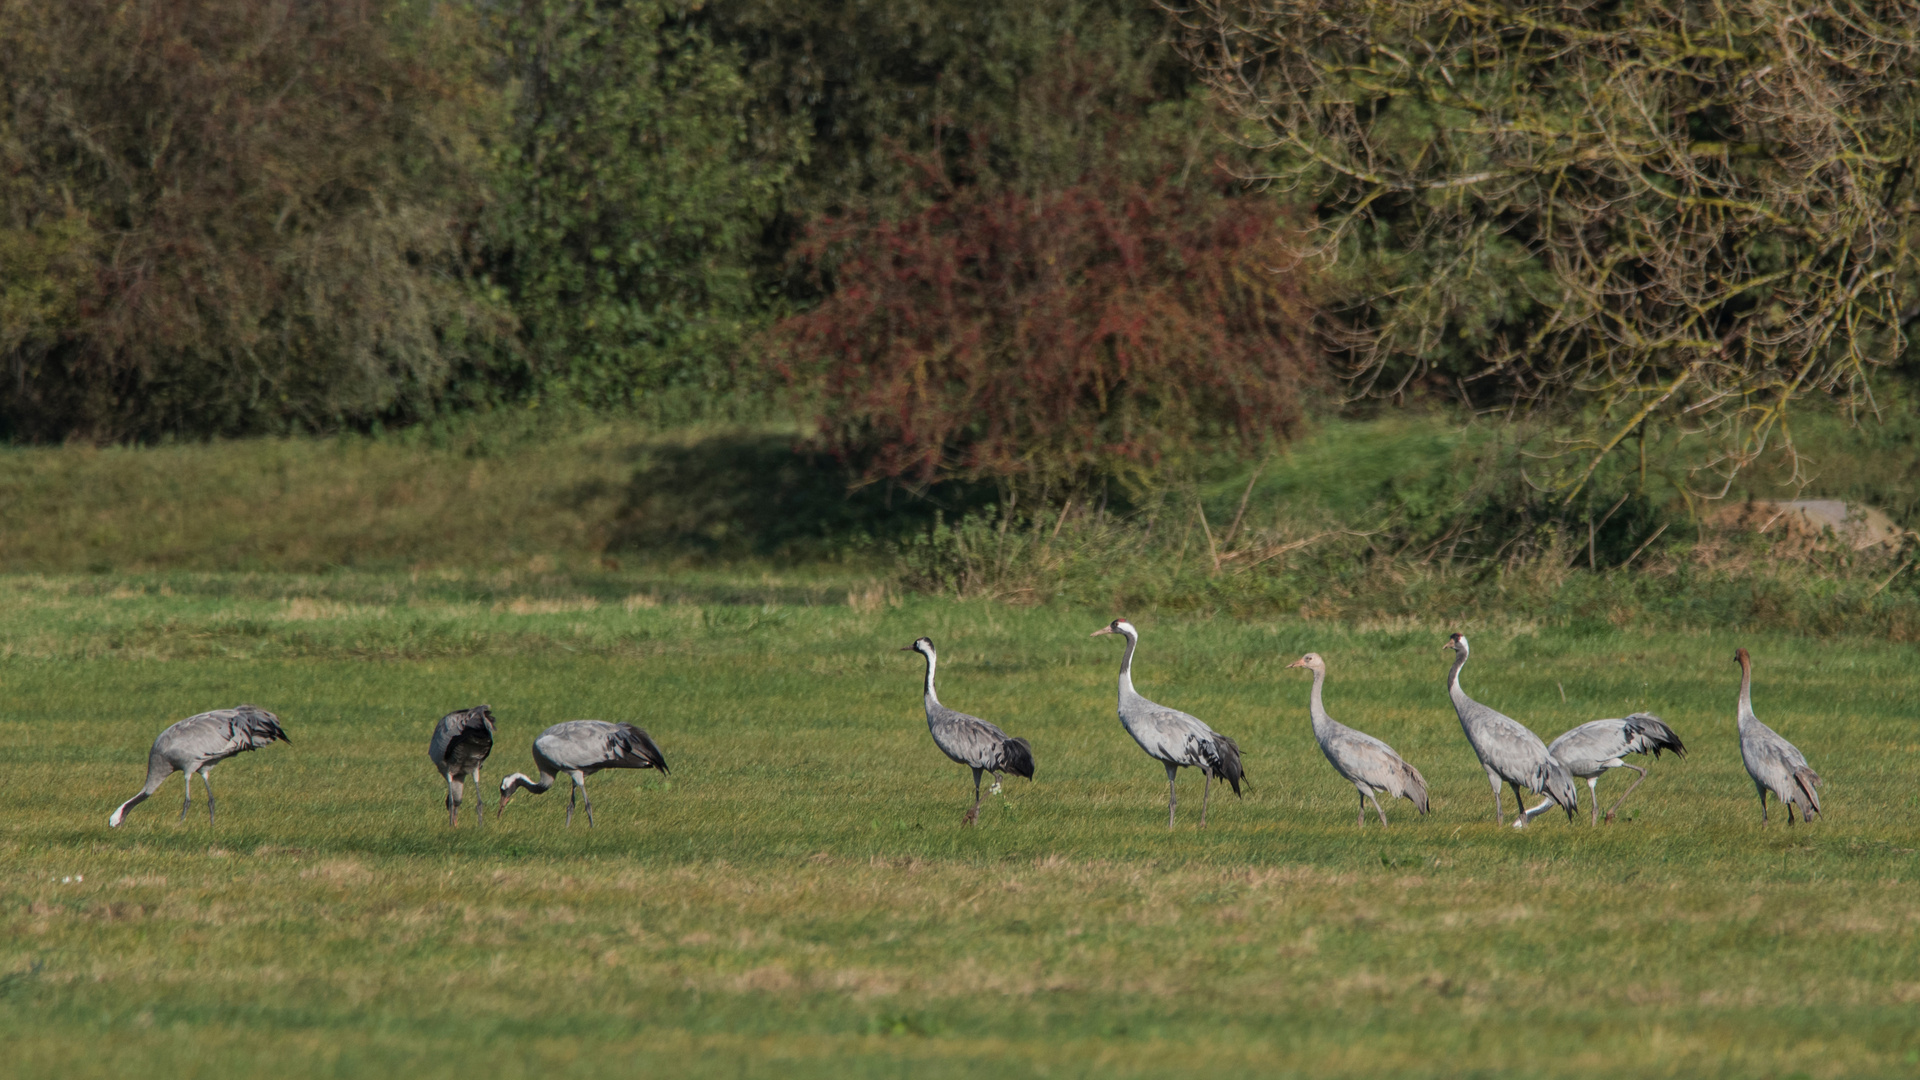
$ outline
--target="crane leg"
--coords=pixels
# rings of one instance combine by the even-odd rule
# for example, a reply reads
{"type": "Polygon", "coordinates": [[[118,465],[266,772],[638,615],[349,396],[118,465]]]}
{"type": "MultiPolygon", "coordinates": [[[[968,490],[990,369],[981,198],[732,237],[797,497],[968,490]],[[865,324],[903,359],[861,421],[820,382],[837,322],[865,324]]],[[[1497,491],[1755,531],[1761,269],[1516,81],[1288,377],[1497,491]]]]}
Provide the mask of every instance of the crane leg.
{"type": "MultiPolygon", "coordinates": [[[[1593,817],[1592,824],[1597,826],[1599,822],[1599,810],[1597,798],[1597,776],[1588,778],[1590,793],[1591,812],[1593,817]]],[[[1610,822],[1613,816],[1611,810],[1607,816],[1610,822]]]]}
{"type": "Polygon", "coordinates": [[[1492,787],[1496,810],[1496,824],[1505,825],[1502,803],[1501,779],[1491,768],[1487,768],[1486,773],[1492,787]]]}
{"type": "Polygon", "coordinates": [[[481,770],[476,766],[469,774],[471,780],[476,791],[475,817],[477,826],[484,825],[484,789],[481,785],[481,770]]]}
{"type": "MultiPolygon", "coordinates": [[[[1365,797],[1372,802],[1378,815],[1383,828],[1388,824],[1382,808],[1377,799],[1377,796],[1371,791],[1365,792],[1365,797]]],[[[1364,822],[1364,804],[1361,810],[1362,819],[1364,822]]]]}
{"type": "Polygon", "coordinates": [[[972,825],[977,822],[981,794],[980,789],[980,783],[983,770],[975,766],[972,770],[975,794],[975,798],[972,806],[964,817],[964,824],[972,825]]]}
{"type": "Polygon", "coordinates": [[[1760,800],[1762,804],[1762,811],[1763,815],[1762,820],[1763,826],[1768,824],[1767,792],[1765,788],[1757,786],[1760,800]]]}
{"type": "Polygon", "coordinates": [[[1356,785],[1356,789],[1359,799],[1359,809],[1356,824],[1363,828],[1365,820],[1364,815],[1367,799],[1367,793],[1365,789],[1361,788],[1356,785]]]}
{"type": "Polygon", "coordinates": [[[1165,763],[1169,784],[1169,831],[1174,828],[1176,800],[1175,778],[1176,766],[1170,763],[1165,763]]]}
{"type": "Polygon", "coordinates": [[[580,792],[581,785],[576,778],[573,783],[570,793],[570,799],[566,819],[566,825],[570,827],[571,821],[580,792]]]}
{"type": "Polygon", "coordinates": [[[1623,762],[1623,767],[1632,768],[1640,774],[1627,790],[1606,813],[1606,820],[1614,821],[1617,810],[1647,776],[1649,771],[1642,767],[1623,762]]]}
{"type": "Polygon", "coordinates": [[[579,789],[584,806],[588,827],[592,828],[594,824],[590,794],[587,790],[584,778],[579,781],[579,789]]]}
{"type": "MultiPolygon", "coordinates": [[[[1524,798],[1521,787],[1516,783],[1510,784],[1514,793],[1516,802],[1516,810],[1519,815],[1516,820],[1516,827],[1524,827],[1530,819],[1523,809],[1524,805],[1524,798]]],[[[1496,802],[1498,806],[1499,797],[1498,788],[1496,786],[1496,802]]]]}
{"type": "Polygon", "coordinates": [[[215,801],[210,784],[210,766],[201,770],[200,774],[208,805],[209,819],[210,826],[214,823],[215,801]]]}
{"type": "Polygon", "coordinates": [[[458,773],[448,772],[447,777],[448,792],[447,799],[450,827],[457,827],[459,808],[461,804],[463,795],[462,784],[458,773]]]}
{"type": "Polygon", "coordinates": [[[1203,800],[1202,817],[1200,823],[1200,828],[1205,829],[1207,821],[1207,812],[1210,794],[1211,773],[1203,769],[1203,800]]]}
{"type": "Polygon", "coordinates": [[[194,774],[190,768],[184,772],[184,785],[185,789],[182,808],[178,821],[184,821],[190,808],[192,781],[194,774]]]}
{"type": "Polygon", "coordinates": [[[1782,800],[1786,808],[1788,817],[1787,818],[1790,828],[1794,823],[1794,817],[1795,803],[1791,800],[1782,800]]]}

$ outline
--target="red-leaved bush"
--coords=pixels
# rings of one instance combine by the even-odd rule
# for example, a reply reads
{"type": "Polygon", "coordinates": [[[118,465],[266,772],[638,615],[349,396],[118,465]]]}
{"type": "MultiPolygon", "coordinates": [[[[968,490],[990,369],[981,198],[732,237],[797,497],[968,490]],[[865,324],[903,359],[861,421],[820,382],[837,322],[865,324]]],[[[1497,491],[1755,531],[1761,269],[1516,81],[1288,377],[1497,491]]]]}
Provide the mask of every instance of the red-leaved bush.
{"type": "Polygon", "coordinates": [[[782,324],[790,376],[818,380],[820,437],[872,479],[893,478],[917,484],[959,477],[1067,487],[1153,465],[1169,454],[1224,441],[1247,446],[1287,436],[1299,419],[1299,393],[1313,366],[1304,346],[1304,317],[1279,208],[1267,198],[1171,182],[1101,181],[1098,168],[1073,187],[1030,195],[987,181],[955,187],[938,168],[925,168],[923,182],[935,197],[924,210],[893,222],[856,214],[818,220],[802,248],[830,290],[821,305],[782,324]]]}

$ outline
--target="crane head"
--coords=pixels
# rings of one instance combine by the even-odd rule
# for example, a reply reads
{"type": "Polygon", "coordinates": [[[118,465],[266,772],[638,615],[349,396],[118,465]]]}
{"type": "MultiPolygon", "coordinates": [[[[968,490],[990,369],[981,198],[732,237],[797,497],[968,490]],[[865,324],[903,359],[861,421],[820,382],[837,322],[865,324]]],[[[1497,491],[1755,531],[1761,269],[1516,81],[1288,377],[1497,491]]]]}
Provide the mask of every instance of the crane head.
{"type": "Polygon", "coordinates": [[[1095,631],[1089,636],[1099,636],[1118,633],[1130,637],[1137,637],[1137,632],[1130,622],[1123,617],[1112,620],[1110,624],[1095,631]]]}
{"type": "Polygon", "coordinates": [[[922,636],[908,646],[904,647],[899,651],[913,651],[927,655],[933,652],[934,646],[930,638],[922,636]]]}
{"type": "Polygon", "coordinates": [[[1745,668],[1750,667],[1751,662],[1749,654],[1745,648],[1741,647],[1736,649],[1734,656],[1734,662],[1745,668]]]}
{"type": "Polygon", "coordinates": [[[1451,634],[1447,642],[1442,647],[1446,649],[1451,649],[1463,655],[1468,652],[1468,642],[1464,635],[1456,632],[1451,634]]]}
{"type": "Polygon", "coordinates": [[[1323,658],[1316,653],[1308,653],[1286,667],[1290,668],[1305,668],[1313,671],[1325,673],[1326,667],[1323,658]]]}

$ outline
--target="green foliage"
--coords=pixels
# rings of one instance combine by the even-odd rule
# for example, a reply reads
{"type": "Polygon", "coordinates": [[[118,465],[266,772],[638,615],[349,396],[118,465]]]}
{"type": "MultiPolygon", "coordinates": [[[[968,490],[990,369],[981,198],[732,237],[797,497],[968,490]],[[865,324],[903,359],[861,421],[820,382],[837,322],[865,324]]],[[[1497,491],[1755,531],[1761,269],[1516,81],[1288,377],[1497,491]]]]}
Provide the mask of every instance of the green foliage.
{"type": "Polygon", "coordinates": [[[624,404],[671,385],[730,390],[737,350],[763,317],[751,261],[798,150],[794,131],[756,124],[757,107],[732,48],[716,42],[670,3],[528,0],[504,16],[496,43],[513,72],[511,129],[502,138],[493,236],[496,280],[507,292],[542,368],[567,394],[597,405],[624,404]]]}
{"type": "Polygon", "coordinates": [[[1345,265],[1328,296],[1330,340],[1348,354],[1357,391],[1400,399],[1409,386],[1508,409],[1548,405],[1579,435],[1551,485],[1571,499],[1599,461],[1645,424],[1683,424],[1713,436],[1702,485],[1716,486],[1790,436],[1783,417],[1804,394],[1835,394],[1864,409],[1871,401],[1869,371],[1900,354],[1920,266],[1911,241],[1920,95],[1905,74],[1920,64],[1920,12],[1907,3],[1833,0],[1790,11],[1769,0],[1709,4],[1652,0],[1600,5],[1550,2],[1505,4],[1203,0],[1181,10],[1188,51],[1267,157],[1258,172],[1313,209],[1326,253],[1345,265]]]}
{"type": "Polygon", "coordinates": [[[466,282],[466,229],[477,160],[467,122],[473,89],[467,54],[449,45],[465,26],[451,9],[393,3],[299,6],[147,0],[46,5],[10,1],[0,6],[0,81],[9,91],[0,119],[0,267],[6,294],[5,380],[0,381],[0,431],[26,439],[77,436],[106,440],[333,426],[426,416],[446,404],[488,399],[514,376],[498,345],[509,324],[466,282]]]}

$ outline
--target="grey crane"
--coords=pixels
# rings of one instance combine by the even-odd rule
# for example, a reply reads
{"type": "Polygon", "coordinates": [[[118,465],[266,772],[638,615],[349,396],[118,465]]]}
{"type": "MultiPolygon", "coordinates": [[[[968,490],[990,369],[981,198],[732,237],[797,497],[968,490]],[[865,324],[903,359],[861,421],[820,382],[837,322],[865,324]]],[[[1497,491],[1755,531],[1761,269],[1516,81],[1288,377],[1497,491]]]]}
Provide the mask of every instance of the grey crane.
{"type": "Polygon", "coordinates": [[[276,740],[291,743],[276,715],[250,704],[242,704],[233,708],[200,713],[172,724],[155,739],[150,749],[147,778],[141,790],[110,814],[109,827],[119,827],[130,810],[153,795],[174,771],[186,772],[186,790],[180,817],[183,821],[190,807],[192,776],[198,772],[206,792],[210,825],[214,818],[215,804],[210,785],[211,768],[238,754],[268,746],[276,740]]]}
{"type": "Polygon", "coordinates": [[[597,720],[576,720],[553,725],[536,738],[531,749],[541,778],[536,782],[523,773],[514,773],[501,781],[497,812],[502,814],[516,790],[523,788],[537,795],[549,790],[560,773],[569,775],[573,784],[565,823],[570,826],[576,803],[584,798],[589,828],[594,824],[591,801],[585,794],[585,777],[604,769],[657,769],[664,774],[670,772],[661,751],[646,731],[627,723],[613,723],[597,720]]]}
{"type": "Polygon", "coordinates": [[[1823,781],[1809,766],[1803,754],[1791,743],[1756,718],[1751,705],[1751,685],[1752,663],[1747,650],[1739,647],[1734,656],[1742,671],[1737,718],[1742,758],[1762,803],[1763,825],[1767,823],[1767,796],[1769,792],[1787,806],[1789,826],[1793,824],[1795,805],[1799,807],[1803,820],[1821,814],[1822,810],[1816,789],[1823,781]]]}
{"type": "Polygon", "coordinates": [[[1217,776],[1230,784],[1238,797],[1244,774],[1236,741],[1218,733],[1193,716],[1149,701],[1135,691],[1131,677],[1131,666],[1138,642],[1138,630],[1122,617],[1091,635],[1121,634],[1127,642],[1118,677],[1118,712],[1123,727],[1149,756],[1164,764],[1169,784],[1169,829],[1173,829],[1177,802],[1175,786],[1176,770],[1180,767],[1197,767],[1204,776],[1201,827],[1206,825],[1211,780],[1217,776]]]}
{"type": "Polygon", "coordinates": [[[993,772],[994,780],[991,791],[997,794],[1001,789],[1001,772],[1008,772],[1032,780],[1035,768],[1030,745],[1026,739],[1010,737],[998,727],[982,719],[947,708],[939,702],[935,690],[936,652],[931,639],[922,636],[900,651],[918,651],[926,660],[924,699],[929,729],[936,746],[952,760],[972,769],[975,798],[963,821],[970,825],[976,823],[981,798],[980,783],[983,771],[993,772]]]}
{"type": "MultiPolygon", "coordinates": [[[[1655,714],[1635,713],[1625,718],[1605,719],[1588,722],[1565,733],[1548,745],[1548,752],[1565,766],[1572,776],[1586,780],[1591,792],[1593,824],[1597,825],[1601,818],[1597,797],[1597,780],[1609,769],[1628,768],[1640,774],[1604,815],[1606,820],[1613,821],[1619,808],[1647,776],[1647,769],[1624,760],[1625,755],[1651,753],[1657,758],[1664,749],[1684,758],[1686,750],[1679,736],[1655,714]]],[[[1547,810],[1555,804],[1549,799],[1522,813],[1522,819],[1527,821],[1547,810]]]]}
{"type": "Polygon", "coordinates": [[[1448,690],[1465,735],[1484,768],[1493,790],[1497,823],[1505,824],[1500,792],[1502,781],[1512,786],[1516,798],[1517,824],[1523,826],[1528,822],[1521,788],[1544,795],[1565,809],[1570,821],[1577,806],[1577,791],[1565,766],[1550,753],[1544,743],[1531,731],[1509,717],[1468,697],[1460,685],[1460,673],[1470,654],[1466,636],[1454,632],[1443,647],[1453,649],[1457,655],[1448,676],[1448,690]]]}
{"type": "Polygon", "coordinates": [[[1357,825],[1364,827],[1366,805],[1371,800],[1383,828],[1388,821],[1377,799],[1378,792],[1410,800],[1422,816],[1429,812],[1428,786],[1422,774],[1383,741],[1334,721],[1324,708],[1322,692],[1327,670],[1325,660],[1316,653],[1309,653],[1287,667],[1308,669],[1312,675],[1309,710],[1314,735],[1328,761],[1340,775],[1355,786],[1359,794],[1357,825]]]}
{"type": "Polygon", "coordinates": [[[449,713],[438,722],[430,739],[429,758],[445,779],[448,787],[446,803],[450,818],[450,826],[457,827],[459,808],[463,800],[464,788],[463,775],[476,787],[475,824],[484,824],[484,799],[478,797],[482,765],[492,751],[496,729],[494,718],[488,705],[482,705],[449,713]]]}

